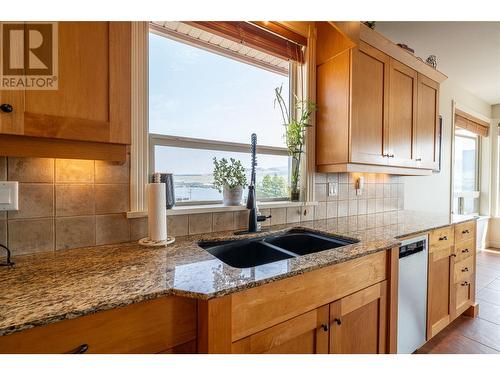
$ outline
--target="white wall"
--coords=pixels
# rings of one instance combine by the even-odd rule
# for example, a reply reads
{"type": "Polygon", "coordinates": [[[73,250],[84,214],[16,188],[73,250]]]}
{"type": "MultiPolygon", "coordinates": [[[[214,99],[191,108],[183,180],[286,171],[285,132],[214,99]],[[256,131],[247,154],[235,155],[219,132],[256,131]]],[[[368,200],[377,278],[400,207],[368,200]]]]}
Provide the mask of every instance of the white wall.
{"type": "Polygon", "coordinates": [[[500,104],[492,106],[492,119],[490,128],[492,156],[491,177],[492,205],[492,211],[491,213],[492,217],[489,223],[488,232],[488,245],[492,247],[500,248],[500,218],[494,217],[499,214],[498,209],[498,204],[500,203],[498,175],[499,161],[499,152],[497,138],[498,140],[498,125],[500,122],[500,104]]]}
{"type": "MultiPolygon", "coordinates": [[[[411,176],[403,178],[405,186],[404,197],[405,209],[450,214],[451,181],[452,117],[452,101],[458,102],[461,108],[469,110],[474,114],[489,118],[491,117],[491,105],[468,92],[457,84],[452,78],[448,78],[440,86],[440,96],[439,111],[443,118],[442,161],[441,172],[429,176],[415,177],[411,176]]],[[[431,53],[438,55],[438,69],[439,67],[439,51],[433,51],[420,35],[411,28],[405,28],[405,24],[400,22],[377,22],[376,30],[395,42],[403,41],[415,49],[415,55],[424,57],[431,53]]],[[[486,149],[487,155],[483,155],[483,165],[489,166],[490,154],[488,140],[482,149],[486,149]]],[[[481,186],[485,189],[485,195],[488,195],[489,187],[486,174],[481,174],[485,179],[486,186],[481,186]]],[[[489,199],[485,198],[488,202],[486,204],[489,208],[489,199]]]]}

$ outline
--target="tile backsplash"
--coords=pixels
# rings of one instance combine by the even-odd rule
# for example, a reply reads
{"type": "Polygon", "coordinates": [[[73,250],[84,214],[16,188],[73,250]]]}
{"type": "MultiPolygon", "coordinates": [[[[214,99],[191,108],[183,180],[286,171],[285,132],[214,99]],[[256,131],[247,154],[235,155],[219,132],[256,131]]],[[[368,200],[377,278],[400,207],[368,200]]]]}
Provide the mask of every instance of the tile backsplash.
{"type": "MultiPolygon", "coordinates": [[[[129,208],[129,163],[116,163],[88,160],[73,160],[42,158],[12,158],[0,157],[0,180],[19,181],[19,212],[0,212],[0,243],[9,245],[14,255],[123,242],[139,239],[147,235],[147,218],[127,219],[125,213],[129,208]]],[[[392,214],[403,209],[403,184],[399,176],[376,174],[353,174],[343,173],[321,174],[317,173],[314,193],[318,204],[304,207],[261,209],[261,214],[273,216],[262,225],[297,223],[303,221],[339,218],[339,224],[347,224],[351,228],[365,229],[390,223],[392,214]],[[365,185],[361,195],[357,195],[353,185],[358,175],[364,175],[365,185]],[[328,197],[328,183],[337,183],[337,195],[328,197]]],[[[241,229],[246,228],[248,217],[247,210],[238,211],[168,216],[168,233],[175,236],[241,229]]]]}

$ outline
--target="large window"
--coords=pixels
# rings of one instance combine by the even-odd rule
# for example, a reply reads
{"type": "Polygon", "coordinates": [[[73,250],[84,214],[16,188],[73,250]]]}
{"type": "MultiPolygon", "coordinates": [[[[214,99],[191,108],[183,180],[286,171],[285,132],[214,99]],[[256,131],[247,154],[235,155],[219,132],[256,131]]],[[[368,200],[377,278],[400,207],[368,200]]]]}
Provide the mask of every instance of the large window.
{"type": "Polygon", "coordinates": [[[256,132],[258,139],[257,196],[259,200],[287,200],[290,163],[285,147],[282,120],[278,109],[274,107],[274,89],[283,85],[283,92],[289,93],[289,76],[258,67],[150,32],[149,43],[149,109],[150,153],[155,171],[174,173],[176,199],[180,203],[214,203],[222,200],[222,194],[215,189],[212,182],[213,157],[235,157],[241,160],[249,176],[250,158],[249,151],[250,135],[256,132]]]}
{"type": "Polygon", "coordinates": [[[465,129],[456,128],[455,135],[454,175],[454,212],[461,214],[479,213],[479,136],[465,129]]]}

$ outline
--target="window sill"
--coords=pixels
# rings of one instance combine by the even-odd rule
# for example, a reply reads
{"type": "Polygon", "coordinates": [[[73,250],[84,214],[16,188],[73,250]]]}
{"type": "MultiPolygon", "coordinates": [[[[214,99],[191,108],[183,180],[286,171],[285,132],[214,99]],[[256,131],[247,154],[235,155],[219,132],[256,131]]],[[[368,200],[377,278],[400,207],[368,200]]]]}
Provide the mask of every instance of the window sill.
{"type": "MultiPolygon", "coordinates": [[[[195,205],[177,206],[171,209],[167,210],[167,216],[183,215],[188,214],[223,212],[242,211],[246,210],[246,205],[234,206],[224,206],[221,204],[214,204],[212,205],[195,205]]],[[[258,206],[260,209],[283,208],[293,207],[312,206],[318,205],[318,202],[301,202],[279,201],[274,201],[272,202],[258,202],[258,206]]],[[[142,211],[140,212],[127,212],[127,219],[147,217],[148,215],[147,211],[142,211]]]]}

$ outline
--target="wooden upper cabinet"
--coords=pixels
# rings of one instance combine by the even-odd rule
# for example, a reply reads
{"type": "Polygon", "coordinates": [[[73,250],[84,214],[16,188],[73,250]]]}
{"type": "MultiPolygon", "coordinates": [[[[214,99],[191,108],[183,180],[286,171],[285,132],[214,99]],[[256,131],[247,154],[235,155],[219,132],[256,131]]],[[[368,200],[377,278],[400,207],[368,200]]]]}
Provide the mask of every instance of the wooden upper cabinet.
{"type": "Polygon", "coordinates": [[[331,354],[380,354],[387,353],[386,343],[387,327],[387,301],[386,297],[387,289],[387,282],[384,281],[352,294],[330,304],[330,346],[329,350],[331,354]]]}
{"type": "Polygon", "coordinates": [[[437,168],[439,161],[440,146],[439,141],[440,136],[439,131],[439,84],[423,75],[418,74],[418,82],[417,91],[418,95],[417,114],[417,120],[414,140],[415,158],[417,165],[422,168],[435,169],[437,168]]]}
{"type": "MultiPolygon", "coordinates": [[[[58,145],[54,146],[56,140],[66,141],[67,148],[75,148],[71,141],[86,142],[80,145],[87,150],[80,155],[84,157],[88,151],[90,158],[94,150],[100,150],[93,156],[106,155],[106,151],[103,144],[128,145],[131,141],[131,22],[58,22],[58,59],[57,90],[32,90],[0,91],[0,102],[12,104],[13,112],[0,114],[0,134],[19,135],[24,136],[26,144],[22,144],[23,138],[17,139],[4,136],[0,141],[7,146],[11,142],[21,142],[19,147],[26,149],[37,149],[41,156],[51,156],[49,151],[58,149],[58,145]],[[41,140],[45,140],[46,148],[41,140]]],[[[110,146],[109,150],[117,151],[116,146],[110,146]]]]}
{"type": "Polygon", "coordinates": [[[389,156],[388,160],[390,165],[405,167],[414,167],[415,163],[413,156],[413,140],[417,117],[417,72],[409,67],[391,58],[390,65],[389,118],[386,134],[386,143],[389,156]]]}
{"type": "Polygon", "coordinates": [[[352,64],[353,70],[352,79],[351,150],[350,162],[384,165],[388,162],[384,145],[384,133],[388,120],[389,69],[390,61],[388,56],[365,43],[361,42],[359,46],[352,51],[352,64]]]}

